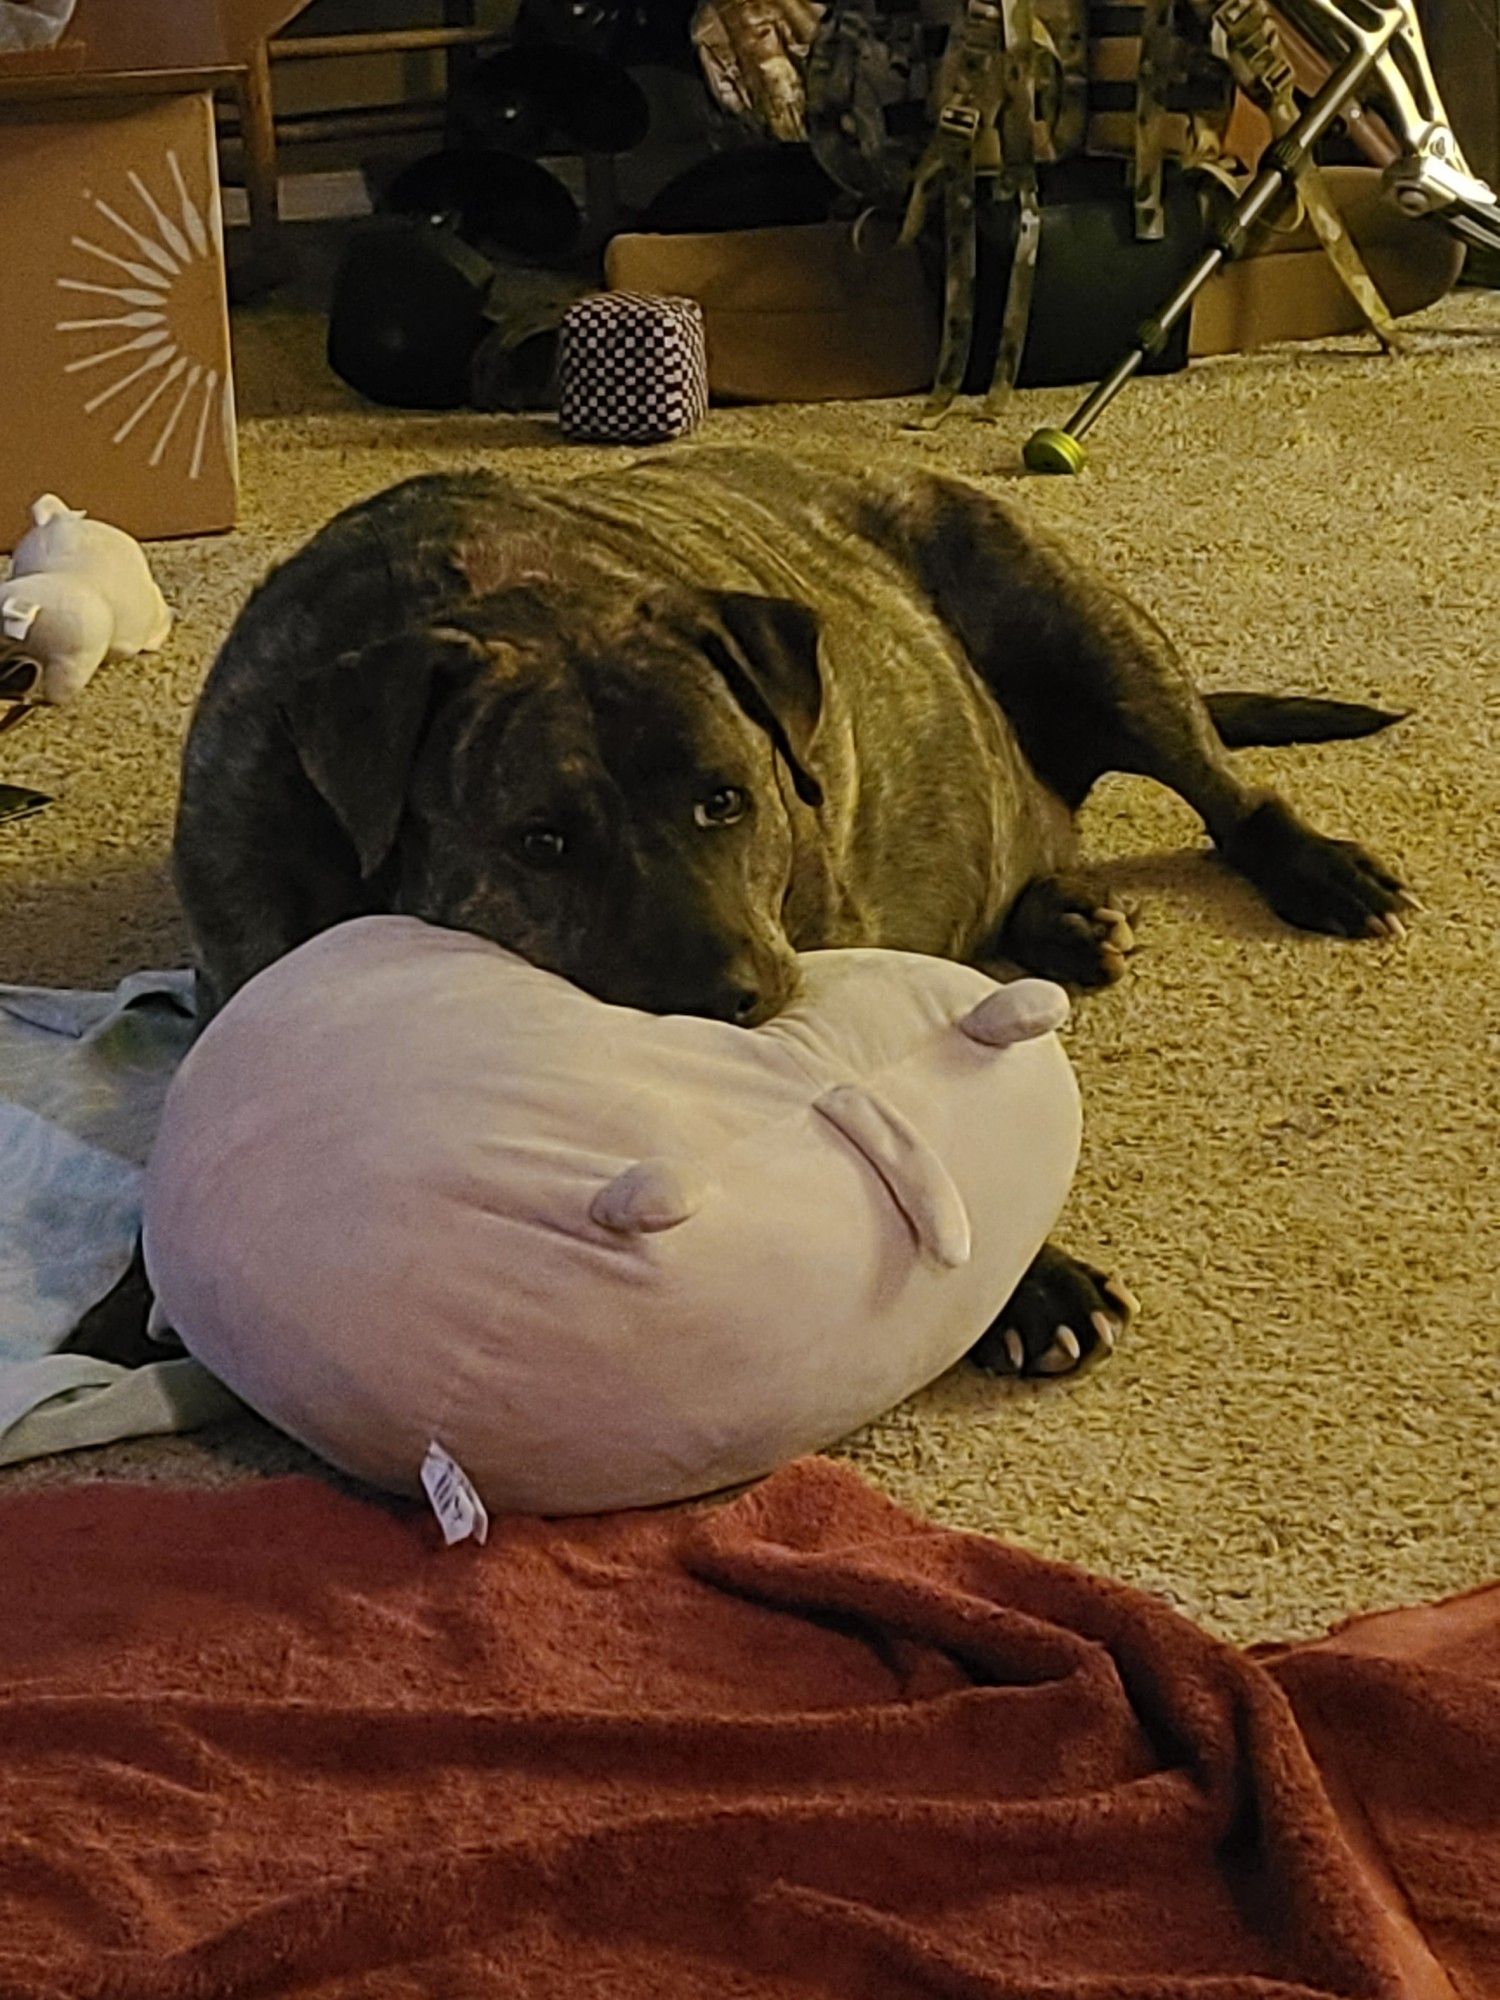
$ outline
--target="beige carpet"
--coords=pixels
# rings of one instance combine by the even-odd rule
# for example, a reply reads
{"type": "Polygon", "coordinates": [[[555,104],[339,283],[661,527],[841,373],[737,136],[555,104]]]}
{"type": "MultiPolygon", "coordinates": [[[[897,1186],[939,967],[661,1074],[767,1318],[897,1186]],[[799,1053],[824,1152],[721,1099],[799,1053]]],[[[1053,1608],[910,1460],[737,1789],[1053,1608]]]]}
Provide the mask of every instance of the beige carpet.
{"type": "MultiPolygon", "coordinates": [[[[1427,317],[1413,357],[1388,363],[1353,341],[1198,366],[1187,377],[1136,385],[1101,425],[1087,479],[1025,484],[1024,500],[1122,578],[1178,636],[1206,684],[1325,691],[1410,708],[1411,720],[1382,740],[1252,758],[1328,830],[1358,835],[1405,870],[1430,907],[1404,946],[1338,943],[1291,933],[1207,859],[1189,812],[1141,782],[1111,781],[1087,810],[1087,846],[1120,896],[1139,900],[1141,950],[1124,985],[1084,1006],[1070,1037],[1087,1104],[1087,1150],[1060,1238],[1125,1270],[1144,1303],[1140,1325],[1112,1365],[1076,1387],[1009,1388],[961,1369],[848,1445],[845,1454],[902,1502],[1154,1588],[1231,1638],[1309,1633],[1357,1609],[1453,1591],[1500,1573],[1500,1308],[1497,1292],[1497,666],[1500,656],[1500,295],[1464,294],[1427,317]]],[[[209,657],[254,578],[338,507],[398,477],[445,463],[499,463],[562,479],[609,455],[560,445],[545,424],[464,416],[408,417],[360,409],[323,371],[315,322],[267,312],[240,322],[244,526],[231,537],[157,548],[154,560],[180,621],[164,658],[105,671],[75,715],[40,720],[3,743],[4,776],[60,795],[39,819],[0,829],[0,978],[102,985],[132,966],[180,960],[184,939],[163,875],[179,740],[209,657]]],[[[958,418],[935,436],[903,435],[888,404],[715,413],[708,438],[832,442],[1011,483],[1019,439],[1074,399],[1028,395],[998,431],[958,418]]],[[[0,1476],[0,1491],[26,1481],[115,1475],[215,1479],[303,1462],[265,1429],[249,1424],[208,1439],[122,1448],[0,1476]]]]}

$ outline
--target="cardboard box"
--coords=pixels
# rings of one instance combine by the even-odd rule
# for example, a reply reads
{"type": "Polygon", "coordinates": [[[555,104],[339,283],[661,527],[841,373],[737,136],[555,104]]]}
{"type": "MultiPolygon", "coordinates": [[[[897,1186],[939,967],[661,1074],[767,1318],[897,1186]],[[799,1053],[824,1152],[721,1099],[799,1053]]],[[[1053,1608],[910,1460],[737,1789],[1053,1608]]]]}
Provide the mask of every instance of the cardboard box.
{"type": "Polygon", "coordinates": [[[237,451],[217,165],[210,97],[200,92],[119,99],[70,99],[0,107],[0,239],[6,246],[6,305],[0,320],[0,548],[10,548],[28,525],[28,504],[47,490],[142,539],[219,530],[234,524],[237,492],[237,451]]]}

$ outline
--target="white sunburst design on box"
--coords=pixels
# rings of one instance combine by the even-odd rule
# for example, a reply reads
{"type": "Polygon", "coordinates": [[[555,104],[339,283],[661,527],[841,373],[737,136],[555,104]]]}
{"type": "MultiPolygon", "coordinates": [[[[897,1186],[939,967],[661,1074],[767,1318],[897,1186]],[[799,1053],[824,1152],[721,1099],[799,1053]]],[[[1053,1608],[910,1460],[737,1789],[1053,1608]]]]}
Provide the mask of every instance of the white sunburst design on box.
{"type": "Polygon", "coordinates": [[[207,220],[187,187],[176,151],[168,148],[164,158],[172,215],[133,168],[126,175],[144,217],[139,228],[109,202],[86,189],[83,197],[109,227],[102,242],[78,234],[71,237],[81,275],[58,276],[57,288],[101,303],[92,316],[57,320],[55,329],[73,344],[118,334],[124,338],[76,355],[64,364],[64,374],[102,383],[82,405],[90,416],[115,404],[119,419],[110,441],[119,446],[150,418],[156,434],[146,463],[159,468],[175,443],[193,480],[199,477],[212,439],[233,453],[233,387],[228,371],[193,358],[173,321],[186,289],[207,278],[218,288],[221,259],[218,209],[207,220]]]}

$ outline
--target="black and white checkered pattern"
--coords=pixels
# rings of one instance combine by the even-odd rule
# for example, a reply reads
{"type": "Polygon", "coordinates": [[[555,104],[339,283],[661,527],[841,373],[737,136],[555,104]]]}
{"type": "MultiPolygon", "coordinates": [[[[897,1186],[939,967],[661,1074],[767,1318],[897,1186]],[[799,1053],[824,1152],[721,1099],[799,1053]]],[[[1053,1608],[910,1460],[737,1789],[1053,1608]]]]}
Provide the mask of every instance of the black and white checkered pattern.
{"type": "Polygon", "coordinates": [[[625,443],[660,442],[684,436],[700,422],[709,406],[704,321],[701,306],[693,299],[620,292],[591,295],[572,305],[561,323],[559,357],[559,413],[562,430],[574,440],[625,443]]]}

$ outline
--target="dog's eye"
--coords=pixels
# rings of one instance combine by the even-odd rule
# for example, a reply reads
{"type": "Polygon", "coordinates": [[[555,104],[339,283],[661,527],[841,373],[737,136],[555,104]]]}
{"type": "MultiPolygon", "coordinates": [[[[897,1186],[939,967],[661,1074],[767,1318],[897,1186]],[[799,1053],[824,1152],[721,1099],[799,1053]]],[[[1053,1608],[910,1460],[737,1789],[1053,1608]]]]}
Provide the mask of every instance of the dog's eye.
{"type": "Polygon", "coordinates": [[[748,803],[745,791],[735,786],[722,786],[706,798],[695,802],[694,815],[696,823],[703,827],[731,825],[742,818],[748,803]]]}
{"type": "Polygon", "coordinates": [[[520,835],[518,844],[522,855],[532,865],[541,868],[557,867],[562,861],[567,851],[567,840],[563,833],[547,826],[526,828],[520,835]]]}

